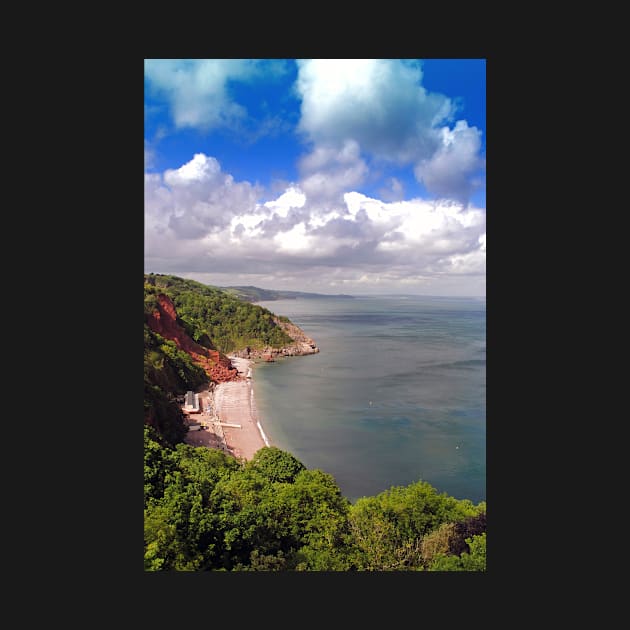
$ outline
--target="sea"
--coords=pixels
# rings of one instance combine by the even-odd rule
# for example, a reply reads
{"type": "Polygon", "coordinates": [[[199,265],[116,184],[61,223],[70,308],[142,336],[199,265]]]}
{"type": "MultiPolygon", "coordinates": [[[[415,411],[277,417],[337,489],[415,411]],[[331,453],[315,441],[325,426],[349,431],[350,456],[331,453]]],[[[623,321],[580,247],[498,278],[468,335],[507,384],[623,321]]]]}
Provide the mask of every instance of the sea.
{"type": "Polygon", "coordinates": [[[317,468],[333,475],[344,496],[354,502],[361,497],[375,495],[394,486],[404,486],[421,480],[458,499],[469,499],[476,504],[486,498],[486,298],[475,298],[384,295],[370,297],[287,299],[257,303],[276,314],[287,316],[315,341],[321,351],[317,354],[256,363],[252,382],[259,419],[272,445],[290,452],[308,468],[317,468]]]}

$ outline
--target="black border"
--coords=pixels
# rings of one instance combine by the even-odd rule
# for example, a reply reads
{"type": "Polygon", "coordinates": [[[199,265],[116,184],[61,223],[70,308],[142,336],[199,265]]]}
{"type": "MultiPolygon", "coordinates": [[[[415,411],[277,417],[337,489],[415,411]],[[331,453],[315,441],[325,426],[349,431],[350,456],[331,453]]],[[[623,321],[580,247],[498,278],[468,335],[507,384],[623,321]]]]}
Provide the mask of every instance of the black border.
{"type": "MultiPolygon", "coordinates": [[[[76,358],[75,372],[86,369],[82,385],[89,386],[97,420],[95,427],[86,427],[88,447],[82,437],[72,445],[74,451],[86,449],[87,456],[77,460],[76,477],[85,472],[84,489],[76,498],[83,496],[91,508],[80,522],[86,529],[77,546],[93,550],[85,560],[84,571],[105,572],[154,598],[159,584],[189,598],[191,585],[211,586],[216,599],[235,597],[236,614],[258,606],[241,601],[231,591],[237,584],[248,589],[247,597],[264,596],[260,611],[283,606],[290,597],[312,598],[313,608],[325,596],[329,608],[337,594],[347,608],[352,590],[373,612],[375,603],[392,612],[396,602],[417,603],[420,592],[426,602],[447,590],[461,604],[476,591],[478,597],[523,570],[521,551],[536,534],[526,516],[532,509],[532,489],[544,483],[537,456],[542,417],[532,417],[524,401],[535,397],[536,371],[541,352],[526,320],[540,305],[534,292],[543,272],[542,265],[530,267],[529,227],[525,222],[532,196],[521,196],[524,186],[523,175],[532,156],[525,149],[535,140],[519,99],[522,76],[511,58],[488,53],[486,46],[455,55],[447,44],[441,52],[432,51],[432,58],[487,58],[487,202],[489,241],[487,276],[488,401],[487,490],[489,528],[487,574],[383,574],[308,574],[232,575],[203,573],[212,582],[182,582],[181,574],[145,574],[142,565],[142,434],[138,418],[142,416],[140,344],[141,288],[138,275],[143,271],[144,197],[141,164],[143,153],[143,57],[183,57],[155,50],[142,56],[109,61],[103,69],[107,85],[87,90],[89,104],[98,106],[76,122],[93,131],[86,132],[85,151],[74,158],[82,163],[82,196],[86,200],[78,231],[87,241],[78,245],[74,263],[84,274],[85,291],[78,287],[80,313],[88,315],[89,322],[72,345],[76,358]]],[[[374,57],[422,57],[410,44],[374,57]]],[[[236,54],[214,54],[223,57],[267,57],[312,56],[297,53],[245,55],[242,46],[236,54]]],[[[478,606],[489,606],[485,596],[478,606]]],[[[205,52],[192,57],[213,57],[205,52]]],[[[85,102],[85,88],[79,89],[85,102]]]]}

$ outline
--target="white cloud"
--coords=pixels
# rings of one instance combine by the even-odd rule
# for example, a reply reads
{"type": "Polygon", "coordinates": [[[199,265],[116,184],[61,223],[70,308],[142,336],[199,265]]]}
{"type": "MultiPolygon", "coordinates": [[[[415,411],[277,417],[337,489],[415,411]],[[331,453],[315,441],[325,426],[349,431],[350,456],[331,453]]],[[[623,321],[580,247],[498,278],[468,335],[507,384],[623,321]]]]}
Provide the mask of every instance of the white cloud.
{"type": "Polygon", "coordinates": [[[380,239],[374,251],[386,252],[400,263],[404,255],[410,261],[420,262],[434,258],[461,254],[481,247],[479,239],[480,232],[485,232],[485,214],[482,210],[474,208],[463,209],[461,205],[446,201],[431,202],[418,199],[408,201],[389,203],[369,198],[357,193],[349,193],[344,196],[351,215],[357,217],[361,211],[366,213],[370,221],[376,226],[381,226],[380,239]]]}
{"type": "Polygon", "coordinates": [[[306,228],[304,223],[300,222],[292,227],[289,231],[277,233],[273,238],[275,243],[281,252],[296,253],[312,251],[314,244],[314,239],[306,234],[306,228]]]}
{"type": "Polygon", "coordinates": [[[291,208],[299,208],[303,207],[306,201],[306,195],[297,188],[291,186],[286,189],[286,191],[274,200],[268,201],[263,205],[272,210],[278,215],[282,217],[287,217],[291,208]]]}
{"type": "MultiPolygon", "coordinates": [[[[193,159],[178,169],[169,169],[164,174],[164,181],[171,186],[186,186],[194,184],[196,182],[215,181],[221,170],[218,162],[215,158],[199,153],[194,155],[193,159]]],[[[227,176],[231,181],[231,176],[227,176]]]]}
{"type": "MultiPolygon", "coordinates": [[[[198,154],[180,168],[160,173],[145,173],[145,257],[147,270],[181,275],[206,274],[227,279],[214,284],[238,284],[237,278],[250,277],[246,283],[261,286],[330,292],[365,292],[370,290],[439,292],[443,289],[453,295],[481,292],[485,281],[485,210],[446,200],[430,201],[419,199],[389,202],[371,198],[357,192],[348,192],[324,209],[317,198],[313,202],[301,186],[294,184],[277,196],[262,203],[256,200],[263,193],[247,182],[235,182],[214,157],[198,154]],[[269,283],[268,278],[291,278],[289,287],[280,281],[269,283]]],[[[357,154],[349,150],[345,155],[349,165],[357,154]]]]}
{"type": "Polygon", "coordinates": [[[439,137],[436,133],[437,126],[448,120],[453,108],[450,100],[445,96],[428,92],[421,86],[422,72],[420,63],[414,60],[376,59],[316,59],[298,61],[297,91],[302,97],[300,128],[315,143],[339,143],[352,138],[365,150],[378,157],[394,160],[405,161],[430,155],[439,144],[439,137]]]}
{"type": "MultiPolygon", "coordinates": [[[[330,196],[335,192],[355,189],[366,180],[369,168],[357,148],[380,164],[414,165],[416,177],[430,193],[458,200],[465,204],[474,190],[481,182],[479,175],[485,164],[480,155],[481,145],[480,132],[463,120],[457,122],[452,130],[448,125],[453,119],[456,109],[454,102],[444,95],[427,91],[422,85],[422,67],[420,61],[388,59],[316,59],[298,61],[297,93],[302,97],[301,116],[298,128],[313,145],[311,153],[300,161],[302,170],[310,173],[300,182],[310,196],[321,190],[330,196]],[[357,168],[346,167],[346,172],[335,179],[330,172],[338,173],[345,152],[349,152],[357,168]]],[[[390,201],[404,197],[400,182],[391,177],[388,187],[381,189],[382,196],[390,201]]]]}
{"type": "Polygon", "coordinates": [[[165,98],[169,104],[174,123],[177,128],[192,127],[207,130],[222,127],[233,127],[248,114],[246,109],[230,97],[227,88],[227,81],[250,81],[262,75],[271,76],[282,73],[284,66],[284,60],[240,59],[198,59],[194,60],[174,59],[145,59],[145,75],[151,90],[165,98]]]}
{"type": "Polygon", "coordinates": [[[481,132],[475,127],[468,127],[467,121],[458,121],[452,131],[447,127],[442,128],[442,143],[438,150],[428,159],[423,160],[413,169],[417,179],[425,184],[427,190],[438,195],[449,196],[466,202],[475,187],[475,183],[472,178],[484,165],[484,161],[479,155],[481,147],[481,132]]]}
{"type": "Polygon", "coordinates": [[[302,175],[300,187],[311,202],[329,203],[340,201],[343,192],[357,187],[364,181],[368,171],[366,163],[360,156],[360,149],[358,143],[353,140],[348,140],[338,147],[323,145],[316,146],[312,153],[302,157],[299,163],[299,168],[302,175]]]}
{"type": "Polygon", "coordinates": [[[156,174],[145,176],[145,213],[148,227],[158,232],[172,231],[172,238],[198,240],[211,232],[223,229],[231,224],[232,217],[247,214],[256,207],[257,197],[260,191],[248,182],[235,183],[231,175],[222,172],[219,163],[215,158],[199,153],[194,156],[192,160],[178,169],[169,169],[161,176],[156,174]]]}

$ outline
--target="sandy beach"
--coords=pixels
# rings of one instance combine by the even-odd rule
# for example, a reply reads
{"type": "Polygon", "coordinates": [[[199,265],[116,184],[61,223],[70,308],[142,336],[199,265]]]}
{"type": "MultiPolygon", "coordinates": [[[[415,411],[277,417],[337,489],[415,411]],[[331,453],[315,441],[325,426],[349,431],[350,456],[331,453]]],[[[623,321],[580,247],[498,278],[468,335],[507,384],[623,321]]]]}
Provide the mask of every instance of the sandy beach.
{"type": "Polygon", "coordinates": [[[259,427],[251,380],[246,377],[253,361],[237,357],[230,357],[233,366],[237,368],[242,380],[221,383],[216,386],[214,394],[214,403],[217,414],[221,422],[226,444],[230,452],[236,457],[250,460],[257,451],[266,445],[259,427]],[[240,428],[225,426],[225,424],[238,424],[240,428]]]}
{"type": "Polygon", "coordinates": [[[191,421],[200,422],[208,427],[200,431],[189,431],[184,441],[195,446],[205,446],[211,448],[220,448],[236,457],[250,460],[257,451],[266,445],[258,423],[258,418],[254,400],[252,382],[247,377],[252,361],[238,357],[229,357],[233,365],[239,372],[239,380],[216,384],[213,392],[206,390],[199,392],[199,399],[203,413],[191,415],[191,421]]]}

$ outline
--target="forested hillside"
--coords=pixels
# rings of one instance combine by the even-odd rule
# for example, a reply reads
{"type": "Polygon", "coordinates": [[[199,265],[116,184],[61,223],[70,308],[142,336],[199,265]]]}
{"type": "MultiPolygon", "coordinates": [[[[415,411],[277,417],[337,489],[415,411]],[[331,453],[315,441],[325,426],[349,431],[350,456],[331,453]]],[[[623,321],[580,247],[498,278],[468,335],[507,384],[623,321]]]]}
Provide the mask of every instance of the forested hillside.
{"type": "Polygon", "coordinates": [[[219,451],[179,444],[174,448],[162,445],[152,428],[145,427],[145,549],[144,564],[147,571],[179,570],[262,571],[294,570],[349,571],[485,571],[485,502],[477,505],[439,493],[427,483],[420,481],[405,487],[395,487],[376,496],[358,500],[354,505],[343,497],[333,477],[320,470],[309,470],[291,454],[274,447],[263,447],[250,462],[239,461],[219,451]]]}
{"type": "Polygon", "coordinates": [[[145,284],[169,296],[173,301],[180,319],[191,338],[201,345],[227,353],[247,347],[261,349],[267,346],[281,347],[294,341],[273,321],[273,314],[268,309],[248,303],[220,289],[207,286],[197,282],[168,275],[154,274],[144,274],[145,284]]]}
{"type": "Polygon", "coordinates": [[[328,298],[353,298],[353,296],[342,294],[332,295],[294,291],[269,290],[251,286],[230,286],[221,288],[227,292],[227,293],[247,302],[268,301],[272,301],[284,299],[293,299],[300,298],[305,299],[328,298]]]}

